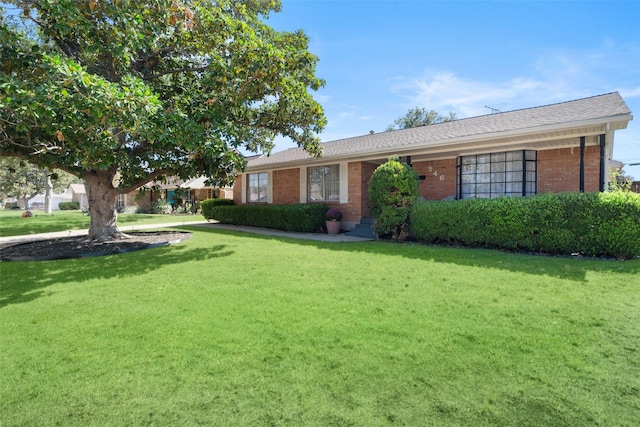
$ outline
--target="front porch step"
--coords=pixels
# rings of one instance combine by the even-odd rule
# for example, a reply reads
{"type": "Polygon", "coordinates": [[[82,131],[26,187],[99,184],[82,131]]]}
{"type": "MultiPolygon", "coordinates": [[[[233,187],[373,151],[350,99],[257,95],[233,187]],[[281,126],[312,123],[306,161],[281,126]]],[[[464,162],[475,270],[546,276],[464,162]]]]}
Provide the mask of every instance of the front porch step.
{"type": "Polygon", "coordinates": [[[365,238],[374,239],[376,238],[373,227],[376,218],[362,217],[359,222],[354,228],[344,234],[349,236],[365,238]]]}

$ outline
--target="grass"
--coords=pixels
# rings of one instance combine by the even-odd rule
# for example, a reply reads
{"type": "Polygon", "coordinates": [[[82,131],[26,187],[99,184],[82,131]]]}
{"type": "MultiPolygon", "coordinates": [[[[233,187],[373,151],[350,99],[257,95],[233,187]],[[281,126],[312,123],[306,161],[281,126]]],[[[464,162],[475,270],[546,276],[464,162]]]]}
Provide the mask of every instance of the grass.
{"type": "MultiPolygon", "coordinates": [[[[79,211],[56,211],[52,214],[46,214],[41,211],[33,211],[34,216],[30,218],[21,218],[22,210],[0,210],[0,236],[10,236],[42,233],[71,230],[88,229],[90,224],[90,217],[79,211]]],[[[166,215],[144,214],[118,214],[118,225],[124,232],[129,227],[145,224],[178,223],[187,223],[197,221],[204,221],[204,217],[200,215],[166,215]]]]}
{"type": "Polygon", "coordinates": [[[610,261],[530,256],[489,251],[377,242],[355,243],[309,242],[191,227],[195,237],[178,245],[107,257],[32,263],[2,263],[0,302],[0,411],[3,425],[225,425],[384,426],[388,425],[453,426],[635,426],[640,420],[640,261],[610,261]]]}

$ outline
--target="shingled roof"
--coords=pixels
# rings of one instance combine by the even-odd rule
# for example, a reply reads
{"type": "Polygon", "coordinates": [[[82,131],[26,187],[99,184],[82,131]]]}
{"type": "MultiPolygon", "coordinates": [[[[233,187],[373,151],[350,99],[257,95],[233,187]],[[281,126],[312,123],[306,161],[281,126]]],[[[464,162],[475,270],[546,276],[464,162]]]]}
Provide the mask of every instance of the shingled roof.
{"type": "MultiPolygon", "coordinates": [[[[365,135],[323,143],[323,159],[334,160],[387,151],[398,153],[417,147],[440,146],[466,139],[500,138],[505,135],[520,132],[531,132],[592,124],[598,121],[632,120],[631,112],[618,92],[606,94],[560,103],[463,119],[432,125],[365,135]]],[[[301,148],[293,148],[272,154],[250,158],[247,169],[275,167],[282,164],[303,161],[313,159],[301,148]]]]}

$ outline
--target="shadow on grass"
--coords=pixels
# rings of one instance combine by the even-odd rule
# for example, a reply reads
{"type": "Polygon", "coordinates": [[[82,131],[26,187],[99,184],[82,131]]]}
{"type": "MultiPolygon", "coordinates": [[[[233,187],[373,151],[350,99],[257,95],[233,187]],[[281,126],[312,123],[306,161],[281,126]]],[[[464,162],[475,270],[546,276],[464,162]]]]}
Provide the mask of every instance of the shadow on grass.
{"type": "MultiPolygon", "coordinates": [[[[348,253],[362,253],[401,257],[456,266],[499,270],[564,279],[579,282],[587,282],[587,275],[591,272],[611,274],[611,282],[616,283],[616,274],[632,275],[640,273],[640,260],[620,261],[579,258],[542,256],[501,252],[496,250],[447,247],[409,243],[402,244],[380,241],[370,241],[351,243],[314,241],[195,226],[179,228],[199,233],[227,235],[248,239],[265,240],[348,253]]],[[[224,245],[203,246],[181,243],[175,245],[110,256],[66,260],[11,263],[0,263],[0,308],[13,304],[28,302],[45,295],[44,288],[59,283],[88,281],[98,279],[112,279],[131,277],[155,270],[160,266],[217,259],[235,254],[224,245]]]]}
{"type": "Polygon", "coordinates": [[[80,282],[98,279],[115,279],[123,277],[133,276],[152,271],[163,265],[172,265],[194,261],[210,260],[230,256],[234,252],[227,250],[225,245],[217,245],[204,248],[178,244],[123,254],[55,261],[44,261],[9,263],[2,263],[2,283],[0,287],[0,308],[13,304],[25,303],[36,299],[46,294],[44,288],[54,284],[69,282],[80,282]]]}
{"type": "Polygon", "coordinates": [[[460,266],[502,270],[521,273],[553,277],[586,283],[586,277],[589,272],[620,274],[640,274],[640,259],[622,261],[611,259],[605,259],[513,253],[492,249],[486,249],[442,246],[416,243],[395,243],[387,241],[339,242],[326,242],[257,234],[256,233],[200,227],[192,227],[192,230],[226,234],[307,246],[336,251],[353,252],[361,252],[391,256],[396,256],[425,261],[450,264],[460,266]]]}

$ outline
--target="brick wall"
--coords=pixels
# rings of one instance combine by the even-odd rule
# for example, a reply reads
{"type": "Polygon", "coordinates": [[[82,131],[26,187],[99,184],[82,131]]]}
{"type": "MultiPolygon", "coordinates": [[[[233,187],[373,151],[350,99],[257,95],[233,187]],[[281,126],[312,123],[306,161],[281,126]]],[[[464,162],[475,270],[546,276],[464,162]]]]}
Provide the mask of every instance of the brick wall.
{"type": "Polygon", "coordinates": [[[295,169],[277,170],[272,173],[273,204],[282,204],[286,205],[293,204],[298,204],[300,201],[300,168],[293,168],[295,169]]]}
{"type": "Polygon", "coordinates": [[[373,173],[378,166],[377,164],[369,163],[361,163],[361,174],[360,178],[361,192],[362,197],[361,201],[360,216],[365,217],[369,216],[369,212],[371,206],[369,198],[369,182],[373,173]]]}
{"type": "Polygon", "coordinates": [[[415,171],[420,175],[424,175],[425,179],[420,181],[419,185],[419,189],[421,196],[428,200],[441,200],[451,196],[456,196],[456,158],[430,161],[414,162],[412,165],[415,171]]]}
{"type": "MultiPolygon", "coordinates": [[[[570,192],[576,192],[580,190],[580,148],[578,146],[573,148],[569,148],[538,151],[538,194],[547,193],[570,192]]],[[[585,164],[584,187],[585,192],[595,192],[599,191],[600,170],[600,150],[599,146],[586,146],[585,151],[584,160],[585,164]]]]}
{"type": "Polygon", "coordinates": [[[242,203],[242,191],[244,174],[238,174],[238,175],[235,180],[233,188],[233,196],[234,204],[237,205],[241,205],[242,203]]]}
{"type": "MultiPolygon", "coordinates": [[[[579,191],[580,147],[538,151],[538,168],[537,177],[539,194],[553,192],[579,191]]],[[[440,200],[456,195],[456,158],[414,162],[412,166],[418,175],[424,175],[425,179],[420,181],[419,186],[421,196],[429,200],[440,200]]],[[[342,210],[345,221],[358,221],[362,217],[368,215],[370,207],[368,195],[369,180],[378,164],[363,162],[349,162],[348,167],[348,204],[329,203],[329,207],[336,207],[342,210]]],[[[300,170],[296,168],[282,170],[272,172],[273,204],[298,204],[300,199],[300,170]]],[[[586,146],[585,151],[585,192],[595,192],[599,191],[600,150],[599,146],[586,146]]],[[[239,175],[233,188],[234,204],[241,204],[243,175],[239,175]]]]}

